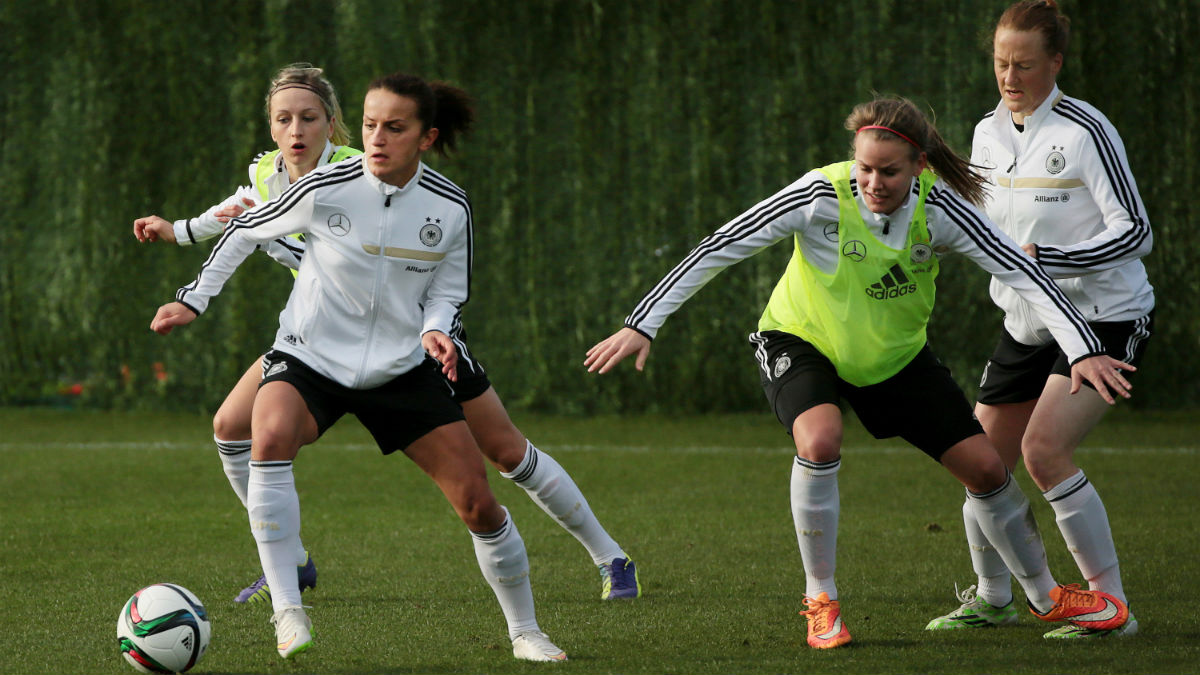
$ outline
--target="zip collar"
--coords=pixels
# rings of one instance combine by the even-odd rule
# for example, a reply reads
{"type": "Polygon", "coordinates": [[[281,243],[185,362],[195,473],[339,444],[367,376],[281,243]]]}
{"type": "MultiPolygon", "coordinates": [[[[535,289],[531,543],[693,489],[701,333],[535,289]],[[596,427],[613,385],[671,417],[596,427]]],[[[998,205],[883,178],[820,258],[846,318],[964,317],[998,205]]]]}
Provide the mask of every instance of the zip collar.
{"type": "Polygon", "coordinates": [[[419,162],[415,173],[404,186],[397,186],[386,183],[381,180],[372,173],[366,165],[364,159],[363,168],[363,173],[370,185],[380,193],[385,196],[390,197],[397,194],[402,195],[415,189],[415,187],[419,182],[426,168],[423,162],[419,162]]]}
{"type": "MultiPolygon", "coordinates": [[[[1030,114],[1025,117],[1023,122],[1024,130],[1023,137],[1029,137],[1041,124],[1051,111],[1065,96],[1056,83],[1052,90],[1043,102],[1030,114]]],[[[1001,100],[996,107],[992,119],[992,135],[997,138],[1002,139],[1006,138],[1013,123],[1011,113],[1001,100]]]]}

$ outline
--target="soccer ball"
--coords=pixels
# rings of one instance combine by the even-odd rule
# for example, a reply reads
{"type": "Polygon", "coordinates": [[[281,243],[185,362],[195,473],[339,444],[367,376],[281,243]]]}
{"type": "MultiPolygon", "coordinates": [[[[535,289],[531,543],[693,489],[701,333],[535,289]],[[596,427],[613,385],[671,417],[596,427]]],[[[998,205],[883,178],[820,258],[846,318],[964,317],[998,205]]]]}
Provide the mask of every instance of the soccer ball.
{"type": "Polygon", "coordinates": [[[120,612],[117,623],[117,635],[123,657],[136,669],[145,673],[181,673],[193,667],[209,645],[211,628],[206,609],[195,595],[181,586],[166,583],[151,585],[140,590],[131,597],[120,612]]]}

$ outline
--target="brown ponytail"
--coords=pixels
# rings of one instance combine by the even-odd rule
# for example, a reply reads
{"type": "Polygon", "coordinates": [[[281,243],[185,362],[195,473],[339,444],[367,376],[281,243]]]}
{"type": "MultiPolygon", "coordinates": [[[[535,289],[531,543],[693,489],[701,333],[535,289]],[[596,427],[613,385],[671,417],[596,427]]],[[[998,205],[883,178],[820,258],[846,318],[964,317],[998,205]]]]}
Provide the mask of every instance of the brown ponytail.
{"type": "Polygon", "coordinates": [[[421,121],[423,130],[438,128],[438,134],[432,149],[445,157],[455,149],[459,138],[469,132],[474,121],[473,101],[465,91],[447,83],[438,81],[428,82],[419,76],[400,73],[394,73],[377,79],[368,86],[368,91],[382,89],[411,99],[417,104],[417,116],[421,121]]]}

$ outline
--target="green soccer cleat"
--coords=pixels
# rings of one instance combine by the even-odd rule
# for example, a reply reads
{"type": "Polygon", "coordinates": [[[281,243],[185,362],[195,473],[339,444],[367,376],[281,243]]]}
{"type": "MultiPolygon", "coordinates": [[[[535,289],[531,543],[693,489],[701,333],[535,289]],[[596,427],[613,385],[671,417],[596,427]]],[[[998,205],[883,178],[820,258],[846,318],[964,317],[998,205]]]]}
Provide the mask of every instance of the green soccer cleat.
{"type": "Polygon", "coordinates": [[[1138,631],[1138,623],[1131,611],[1124,624],[1116,629],[1102,630],[1085,628],[1069,624],[1057,628],[1044,634],[1045,639],[1084,639],[1110,637],[1127,637],[1135,635],[1138,631]]]}
{"type": "Polygon", "coordinates": [[[1015,624],[1020,619],[1012,601],[1001,607],[993,606],[975,594],[976,585],[971,585],[960,593],[956,587],[956,596],[962,604],[958,609],[946,615],[934,619],[927,624],[926,630],[945,630],[994,627],[1015,624]]]}

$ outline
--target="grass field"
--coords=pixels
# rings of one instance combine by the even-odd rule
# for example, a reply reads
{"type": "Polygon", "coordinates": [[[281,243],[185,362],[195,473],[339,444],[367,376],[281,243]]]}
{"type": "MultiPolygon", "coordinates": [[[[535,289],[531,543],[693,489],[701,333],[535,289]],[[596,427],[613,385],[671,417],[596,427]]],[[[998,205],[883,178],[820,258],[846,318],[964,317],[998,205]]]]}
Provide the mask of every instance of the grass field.
{"type": "MultiPolygon", "coordinates": [[[[1121,412],[1105,422],[1078,457],[1105,500],[1141,633],[1135,639],[1066,644],[1041,639],[1046,626],[1025,615],[1017,627],[946,635],[923,632],[925,621],[956,606],[952,590],[973,580],[961,532],[961,487],[921,453],[895,442],[871,441],[856,427],[849,428],[840,481],[842,508],[838,578],[844,615],[855,641],[847,648],[821,652],[805,647],[801,599],[805,584],[788,508],[789,441],[766,415],[653,418],[563,419],[516,415],[518,424],[572,473],[604,525],[638,562],[645,595],[635,602],[601,603],[598,574],[583,549],[510,483],[494,475],[493,488],[512,513],[528,547],[540,624],[572,658],[565,664],[529,664],[512,660],[501,613],[474,560],[468,535],[428,478],[402,456],[382,458],[358,423],[346,419],[296,461],[305,541],[320,568],[319,587],[304,594],[317,630],[314,649],[287,663],[275,655],[268,609],[235,605],[231,597],[259,573],[245,515],[220,470],[207,417],[0,408],[0,673],[129,673],[115,641],[115,617],[128,596],[149,582],[172,581],[192,589],[207,605],[215,633],[209,650],[193,672],[202,673],[1028,673],[1200,673],[1200,625],[1190,603],[1200,575],[1200,531],[1192,517],[1199,452],[1195,415],[1121,412]]],[[[1049,512],[1022,470],[1021,483],[1032,499],[1058,581],[1080,581],[1049,512]]]]}

